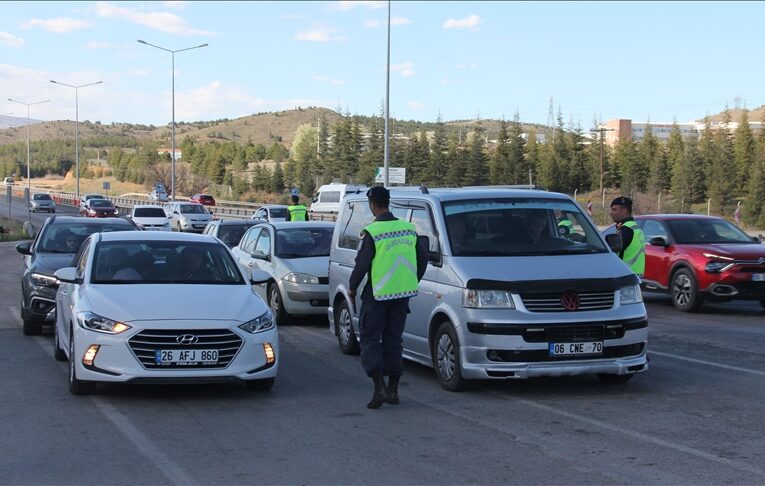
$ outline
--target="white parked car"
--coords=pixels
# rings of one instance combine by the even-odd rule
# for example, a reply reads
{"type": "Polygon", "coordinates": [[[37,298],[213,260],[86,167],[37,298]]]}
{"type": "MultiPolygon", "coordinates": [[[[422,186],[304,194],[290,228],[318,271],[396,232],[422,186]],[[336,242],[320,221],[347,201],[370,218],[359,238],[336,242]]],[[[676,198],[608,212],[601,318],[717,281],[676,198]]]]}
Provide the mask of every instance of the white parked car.
{"type": "Polygon", "coordinates": [[[288,215],[288,206],[284,205],[264,205],[257,210],[253,215],[251,219],[258,219],[270,222],[285,222],[288,215]]]}
{"type": "Polygon", "coordinates": [[[257,287],[258,293],[266,299],[277,322],[283,322],[292,315],[326,315],[328,304],[328,269],[329,253],[334,227],[333,223],[317,222],[282,222],[280,223],[262,223],[251,228],[243,236],[238,246],[233,248],[232,252],[241,265],[249,271],[262,271],[268,273],[271,277],[268,282],[257,287]]]}
{"type": "Polygon", "coordinates": [[[278,334],[275,321],[263,300],[253,292],[252,284],[265,281],[266,275],[255,271],[252,281],[242,272],[225,245],[213,237],[164,232],[94,233],[81,247],[73,262],[75,266],[60,269],[54,275],[59,280],[54,335],[54,357],[59,360],[69,360],[69,389],[74,394],[94,393],[98,382],[186,383],[190,382],[241,381],[255,389],[270,389],[277,375],[279,356],[278,334]]]}
{"type": "Polygon", "coordinates": [[[165,212],[161,207],[153,205],[137,205],[133,207],[129,216],[136,225],[140,228],[147,231],[171,231],[169,219],[165,212]]]}
{"type": "Polygon", "coordinates": [[[163,207],[164,211],[169,219],[170,225],[172,229],[182,232],[196,232],[201,233],[212,219],[212,215],[207,211],[203,205],[197,203],[181,202],[166,203],[163,207]]]}

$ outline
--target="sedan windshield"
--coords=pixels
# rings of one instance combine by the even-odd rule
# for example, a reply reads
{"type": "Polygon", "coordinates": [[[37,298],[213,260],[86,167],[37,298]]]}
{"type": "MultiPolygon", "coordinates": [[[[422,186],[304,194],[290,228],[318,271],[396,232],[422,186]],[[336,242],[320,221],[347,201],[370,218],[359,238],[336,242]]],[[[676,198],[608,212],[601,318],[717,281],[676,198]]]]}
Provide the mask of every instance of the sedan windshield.
{"type": "Polygon", "coordinates": [[[92,199],[89,203],[91,207],[96,208],[112,208],[114,207],[110,200],[102,199],[92,199]]]}
{"type": "Polygon", "coordinates": [[[607,251],[595,228],[574,203],[566,200],[552,199],[519,199],[492,200],[487,199],[446,202],[443,206],[451,249],[454,256],[505,256],[560,255],[602,253],[607,251]]]}
{"type": "Polygon", "coordinates": [[[320,228],[307,228],[285,229],[277,232],[275,253],[277,257],[286,259],[295,258],[329,256],[333,230],[330,226],[320,228]]]}
{"type": "Polygon", "coordinates": [[[166,215],[163,209],[158,207],[152,207],[150,208],[136,208],[134,214],[135,217],[158,218],[166,218],[166,215]]]}
{"type": "Polygon", "coordinates": [[[686,220],[669,220],[668,224],[677,242],[681,244],[723,244],[727,243],[732,244],[752,243],[752,239],[741,230],[727,221],[720,219],[688,219],[686,220]]]}
{"type": "Polygon", "coordinates": [[[34,200],[51,200],[51,196],[48,194],[34,194],[33,197],[34,200]]]}
{"type": "Polygon", "coordinates": [[[74,253],[78,250],[80,245],[90,234],[99,232],[128,231],[136,230],[133,226],[126,222],[122,224],[117,223],[97,224],[58,223],[50,224],[46,226],[35,251],[39,252],[56,253],[74,253]]]}
{"type": "Polygon", "coordinates": [[[269,209],[270,213],[270,217],[273,218],[286,218],[288,213],[287,209],[285,208],[271,208],[269,209]]]}
{"type": "Polygon", "coordinates": [[[194,284],[217,285],[242,285],[244,281],[235,262],[226,248],[219,243],[197,243],[170,241],[116,241],[100,243],[96,249],[91,276],[92,284],[194,284]]]}
{"type": "Polygon", "coordinates": [[[181,213],[186,214],[205,214],[206,212],[203,206],[194,204],[186,204],[180,206],[181,213]]]}

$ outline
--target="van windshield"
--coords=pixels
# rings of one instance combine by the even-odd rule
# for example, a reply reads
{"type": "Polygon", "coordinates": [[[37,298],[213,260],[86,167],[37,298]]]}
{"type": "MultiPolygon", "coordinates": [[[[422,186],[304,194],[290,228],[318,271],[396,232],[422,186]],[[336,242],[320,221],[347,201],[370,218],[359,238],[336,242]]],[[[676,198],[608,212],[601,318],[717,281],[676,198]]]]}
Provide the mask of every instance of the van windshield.
{"type": "Polygon", "coordinates": [[[474,200],[444,202],[443,207],[451,250],[454,256],[530,256],[604,253],[608,251],[591,222],[574,203],[566,200],[529,198],[524,199],[474,200]]]}

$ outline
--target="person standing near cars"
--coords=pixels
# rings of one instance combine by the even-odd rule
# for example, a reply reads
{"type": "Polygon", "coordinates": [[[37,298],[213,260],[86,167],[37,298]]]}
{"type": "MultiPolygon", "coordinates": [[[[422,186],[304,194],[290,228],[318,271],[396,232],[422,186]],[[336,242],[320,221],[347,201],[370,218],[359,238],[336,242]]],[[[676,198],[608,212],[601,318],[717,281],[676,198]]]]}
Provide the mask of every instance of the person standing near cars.
{"type": "Polygon", "coordinates": [[[374,394],[366,407],[373,409],[378,408],[384,403],[399,404],[398,386],[403,369],[403,352],[402,337],[408,311],[408,300],[417,294],[418,284],[424,275],[427,265],[427,249],[418,240],[414,225],[393,216],[389,210],[390,193],[386,188],[378,186],[370,189],[367,193],[370,208],[375,218],[374,222],[365,227],[361,234],[361,243],[349,283],[349,297],[355,302],[356,291],[365,276],[370,275],[361,295],[362,304],[359,320],[359,325],[362,367],[374,383],[374,394]],[[388,382],[386,387],[384,376],[388,376],[388,382]]]}
{"type": "Polygon", "coordinates": [[[616,225],[616,230],[622,236],[623,249],[619,255],[620,257],[638,277],[642,278],[645,270],[645,239],[644,234],[633,218],[632,211],[633,202],[630,198],[622,196],[613,200],[610,207],[611,216],[616,225]]]}
{"type": "Polygon", "coordinates": [[[287,207],[288,211],[286,221],[309,221],[308,212],[307,208],[303,205],[299,203],[299,196],[293,194],[291,197],[292,204],[287,207]]]}

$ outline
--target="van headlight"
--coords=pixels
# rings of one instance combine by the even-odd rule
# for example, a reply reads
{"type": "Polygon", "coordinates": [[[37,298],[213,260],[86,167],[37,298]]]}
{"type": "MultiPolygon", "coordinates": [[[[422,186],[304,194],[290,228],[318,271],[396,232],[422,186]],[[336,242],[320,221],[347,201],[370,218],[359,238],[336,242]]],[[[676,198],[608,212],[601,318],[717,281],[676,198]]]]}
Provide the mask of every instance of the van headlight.
{"type": "Polygon", "coordinates": [[[639,303],[643,302],[641,289],[639,285],[632,285],[620,289],[620,304],[632,304],[639,303]]]}
{"type": "Polygon", "coordinates": [[[319,278],[311,275],[299,273],[289,273],[282,279],[288,282],[299,284],[319,284],[319,278]]]}
{"type": "Polygon", "coordinates": [[[81,312],[77,314],[77,319],[79,324],[83,329],[110,334],[118,334],[130,329],[130,326],[121,322],[115,321],[96,314],[91,312],[81,312]]]}
{"type": "Polygon", "coordinates": [[[244,323],[239,326],[239,328],[252,334],[265,331],[270,329],[274,327],[274,322],[273,317],[270,311],[266,311],[264,314],[250,321],[244,323]]]}
{"type": "Polygon", "coordinates": [[[465,289],[463,296],[463,307],[470,308],[493,309],[514,309],[515,307],[510,291],[492,290],[485,290],[465,289]]]}

